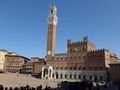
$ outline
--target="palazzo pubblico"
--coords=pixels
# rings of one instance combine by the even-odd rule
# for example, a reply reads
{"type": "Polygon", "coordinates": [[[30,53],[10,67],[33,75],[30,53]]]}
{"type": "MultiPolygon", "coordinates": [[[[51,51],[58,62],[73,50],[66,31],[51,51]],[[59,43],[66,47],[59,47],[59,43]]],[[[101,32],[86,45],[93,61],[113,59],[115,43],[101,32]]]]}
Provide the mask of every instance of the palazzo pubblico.
{"type": "Polygon", "coordinates": [[[47,19],[48,23],[48,27],[47,44],[46,54],[45,58],[33,57],[30,59],[20,55],[14,52],[8,52],[7,50],[1,49],[0,50],[0,72],[4,72],[5,71],[13,73],[15,73],[30,74],[38,78],[45,79],[53,79],[72,80],[86,80],[97,81],[95,80],[101,81],[105,81],[111,77],[116,78],[120,77],[120,73],[118,74],[120,66],[120,63],[118,63],[118,59],[116,54],[112,54],[106,49],[97,49],[96,51],[96,47],[95,44],[94,44],[88,40],[88,37],[83,37],[82,41],[74,42],[73,43],[71,39],[67,40],[67,53],[61,53],[57,54],[55,51],[56,43],[56,27],[58,22],[58,18],[56,14],[57,12],[57,7],[53,3],[50,7],[50,14],[49,14],[47,19]],[[112,71],[110,76],[110,69],[112,71]],[[109,64],[112,63],[111,65],[109,64]],[[118,64],[113,64],[116,63],[118,64]],[[111,67],[112,65],[112,69],[111,67]]]}
{"type": "Polygon", "coordinates": [[[88,37],[83,37],[83,40],[81,41],[76,42],[72,42],[72,40],[67,40],[67,49],[68,47],[67,53],[63,53],[57,54],[55,53],[56,41],[56,28],[58,20],[58,18],[56,15],[57,9],[55,5],[54,4],[50,6],[50,16],[49,14],[47,21],[48,19],[48,31],[47,44],[46,61],[46,66],[45,64],[42,68],[42,78],[53,79],[76,79],[85,80],[83,79],[89,80],[96,81],[94,80],[105,81],[108,77],[109,79],[109,73],[107,70],[109,67],[109,63],[112,62],[117,62],[118,60],[119,59],[115,59],[116,57],[116,55],[114,54],[110,54],[109,50],[105,49],[100,49],[96,50],[96,48],[95,44],[94,44],[89,41],[88,42],[88,37]],[[114,57],[114,60],[113,58],[114,57]]]}

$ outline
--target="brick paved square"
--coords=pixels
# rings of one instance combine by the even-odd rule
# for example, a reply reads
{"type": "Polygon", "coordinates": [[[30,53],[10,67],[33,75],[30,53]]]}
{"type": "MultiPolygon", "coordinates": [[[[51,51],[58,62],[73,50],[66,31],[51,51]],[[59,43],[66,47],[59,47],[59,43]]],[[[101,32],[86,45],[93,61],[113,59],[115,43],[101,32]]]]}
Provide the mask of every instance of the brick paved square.
{"type": "Polygon", "coordinates": [[[35,88],[41,84],[42,84],[42,85],[44,89],[47,84],[47,86],[51,86],[51,88],[56,88],[57,87],[57,83],[51,82],[46,82],[42,80],[38,79],[34,79],[30,78],[22,77],[15,75],[4,74],[0,74],[0,84],[1,84],[5,87],[9,87],[7,88],[11,87],[15,88],[13,87],[26,86],[27,84],[31,87],[35,87],[35,88]]]}

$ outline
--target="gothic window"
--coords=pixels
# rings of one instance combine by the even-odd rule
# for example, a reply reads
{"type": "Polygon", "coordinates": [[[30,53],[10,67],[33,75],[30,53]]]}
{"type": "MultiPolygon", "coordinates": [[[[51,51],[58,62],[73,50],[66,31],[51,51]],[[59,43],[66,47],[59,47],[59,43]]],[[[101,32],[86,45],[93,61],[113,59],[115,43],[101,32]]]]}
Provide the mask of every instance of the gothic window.
{"type": "Polygon", "coordinates": [[[84,46],[83,48],[83,52],[85,50],[84,46]]]}
{"type": "Polygon", "coordinates": [[[70,60],[72,60],[72,57],[70,57],[70,60]]]}
{"type": "Polygon", "coordinates": [[[101,66],[100,65],[99,70],[103,70],[103,67],[101,66]]]}
{"type": "Polygon", "coordinates": [[[99,54],[99,58],[102,58],[102,54],[99,54]]]}
{"type": "Polygon", "coordinates": [[[83,56],[83,59],[85,59],[85,56],[83,56]]]}
{"type": "Polygon", "coordinates": [[[84,70],[86,70],[86,67],[81,68],[84,70]]]}
{"type": "Polygon", "coordinates": [[[52,60],[54,60],[54,57],[52,57],[52,60]]]}
{"type": "Polygon", "coordinates": [[[92,70],[92,67],[89,67],[89,70],[92,70]]]}
{"type": "Polygon", "coordinates": [[[72,52],[72,49],[69,50],[72,52]]]}
{"type": "Polygon", "coordinates": [[[58,67],[56,67],[56,70],[58,70],[58,67]]]}
{"type": "Polygon", "coordinates": [[[81,75],[79,75],[78,78],[81,79],[81,75]]]}
{"type": "Polygon", "coordinates": [[[76,75],[74,75],[74,79],[76,79],[76,75]]]}
{"type": "Polygon", "coordinates": [[[93,58],[97,58],[96,54],[95,56],[94,54],[93,58]]]}
{"type": "Polygon", "coordinates": [[[90,55],[87,57],[90,59],[93,57],[90,55]]]}
{"type": "Polygon", "coordinates": [[[60,60],[63,60],[63,57],[61,57],[60,60]]]}
{"type": "Polygon", "coordinates": [[[67,60],[67,57],[65,57],[65,60],[67,60]]]}
{"type": "Polygon", "coordinates": [[[67,74],[65,74],[65,78],[67,78],[67,74]]]}
{"type": "Polygon", "coordinates": [[[76,60],[76,57],[74,57],[74,60],[76,60]]]}
{"type": "Polygon", "coordinates": [[[78,67],[78,70],[81,70],[81,67],[78,67]]]}
{"type": "Polygon", "coordinates": [[[103,81],[103,76],[100,76],[100,80],[103,81]]]}
{"type": "Polygon", "coordinates": [[[60,78],[62,79],[62,74],[60,74],[60,78]]]}
{"type": "Polygon", "coordinates": [[[89,79],[90,80],[92,80],[92,76],[90,74],[89,79]]]}
{"type": "Polygon", "coordinates": [[[60,70],[64,69],[62,68],[64,67],[60,67],[60,70]]]}
{"type": "Polygon", "coordinates": [[[72,76],[70,73],[70,78],[71,80],[72,76]]]}
{"type": "Polygon", "coordinates": [[[53,10],[51,10],[51,14],[53,14],[53,10]]]}
{"type": "Polygon", "coordinates": [[[72,66],[71,65],[70,70],[72,70],[72,66]]]}
{"type": "Polygon", "coordinates": [[[67,70],[67,67],[65,67],[65,70],[67,70]]]}
{"type": "Polygon", "coordinates": [[[94,70],[97,70],[97,67],[94,67],[94,70]]]}
{"type": "Polygon", "coordinates": [[[74,67],[74,71],[75,70],[78,68],[74,67]]]}
{"type": "Polygon", "coordinates": [[[54,77],[54,74],[52,74],[52,77],[54,77]]]}
{"type": "Polygon", "coordinates": [[[56,59],[59,60],[58,56],[56,59]]]}
{"type": "Polygon", "coordinates": [[[83,75],[83,79],[86,79],[86,77],[87,76],[83,75]]]}
{"type": "Polygon", "coordinates": [[[79,61],[81,58],[79,55],[78,57],[79,61]]]}

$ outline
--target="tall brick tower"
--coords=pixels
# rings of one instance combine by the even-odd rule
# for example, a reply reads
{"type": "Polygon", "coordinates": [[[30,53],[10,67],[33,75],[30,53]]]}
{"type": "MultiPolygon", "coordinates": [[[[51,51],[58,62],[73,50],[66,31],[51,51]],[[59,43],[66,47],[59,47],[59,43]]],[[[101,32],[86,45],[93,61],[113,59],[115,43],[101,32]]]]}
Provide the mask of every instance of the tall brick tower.
{"type": "Polygon", "coordinates": [[[54,56],[56,45],[56,26],[58,21],[58,17],[56,16],[57,8],[55,5],[56,4],[52,4],[50,7],[50,15],[49,15],[47,20],[48,22],[48,31],[47,44],[46,58],[47,59],[48,59],[52,57],[53,56],[54,56]]]}

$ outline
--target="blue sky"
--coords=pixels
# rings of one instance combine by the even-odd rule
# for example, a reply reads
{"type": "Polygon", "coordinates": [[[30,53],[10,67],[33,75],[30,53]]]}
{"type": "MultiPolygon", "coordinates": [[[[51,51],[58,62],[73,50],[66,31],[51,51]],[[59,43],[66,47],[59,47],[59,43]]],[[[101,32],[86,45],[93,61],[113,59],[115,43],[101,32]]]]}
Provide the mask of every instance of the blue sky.
{"type": "MultiPolygon", "coordinates": [[[[77,41],[81,41],[84,36],[88,36],[90,41],[96,45],[96,49],[103,49],[103,48],[107,49],[112,53],[116,53],[119,58],[120,58],[120,51],[119,53],[120,47],[120,0],[54,0],[55,4],[57,7],[57,15],[59,20],[58,21],[57,30],[56,49],[56,53],[66,53],[67,51],[67,39],[72,39],[73,42],[77,41]]],[[[0,0],[0,49],[5,49],[10,52],[15,52],[18,54],[29,58],[34,57],[39,57],[44,58],[46,54],[47,34],[48,27],[47,18],[49,14],[49,8],[50,6],[53,2],[53,0],[0,0]]]]}

